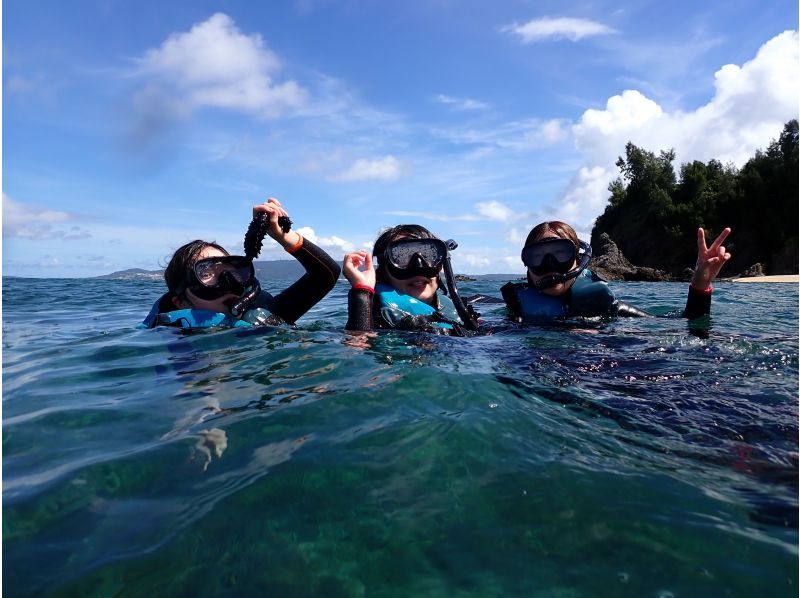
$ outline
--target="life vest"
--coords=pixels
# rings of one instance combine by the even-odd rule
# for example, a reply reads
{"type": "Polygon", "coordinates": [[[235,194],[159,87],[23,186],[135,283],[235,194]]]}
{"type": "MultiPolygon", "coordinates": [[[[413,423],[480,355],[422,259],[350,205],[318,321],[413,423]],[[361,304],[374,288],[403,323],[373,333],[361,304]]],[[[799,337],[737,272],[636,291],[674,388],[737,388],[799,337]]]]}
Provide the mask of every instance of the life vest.
{"type": "Polygon", "coordinates": [[[458,313],[451,299],[442,293],[436,293],[438,309],[425,302],[408,295],[399,292],[388,284],[378,283],[375,288],[375,296],[379,312],[383,320],[391,327],[406,328],[406,323],[422,316],[427,324],[437,329],[450,331],[460,325],[458,313]]]}
{"type": "Polygon", "coordinates": [[[148,315],[138,327],[143,329],[154,328],[158,326],[168,326],[186,329],[190,328],[235,327],[249,327],[263,325],[276,325],[283,322],[279,317],[273,314],[267,309],[266,305],[271,298],[269,294],[262,291],[256,301],[257,306],[245,312],[240,319],[227,314],[210,310],[189,308],[168,310],[172,304],[170,293],[165,294],[155,302],[148,315]]]}
{"type": "Polygon", "coordinates": [[[589,270],[583,270],[566,294],[559,296],[550,296],[538,291],[527,283],[508,283],[502,287],[501,291],[507,306],[513,315],[528,320],[542,320],[571,317],[591,317],[615,315],[618,302],[607,283],[589,270]]]}

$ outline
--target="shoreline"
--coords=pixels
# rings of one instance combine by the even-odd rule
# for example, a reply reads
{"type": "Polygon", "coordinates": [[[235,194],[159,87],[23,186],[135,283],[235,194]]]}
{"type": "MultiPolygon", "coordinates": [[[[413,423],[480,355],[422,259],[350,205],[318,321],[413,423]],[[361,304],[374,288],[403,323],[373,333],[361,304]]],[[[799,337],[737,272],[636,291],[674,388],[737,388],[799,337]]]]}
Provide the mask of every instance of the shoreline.
{"type": "Polygon", "coordinates": [[[796,284],[800,282],[800,275],[796,274],[790,275],[779,275],[761,276],[731,279],[730,282],[741,283],[794,283],[796,284]]]}

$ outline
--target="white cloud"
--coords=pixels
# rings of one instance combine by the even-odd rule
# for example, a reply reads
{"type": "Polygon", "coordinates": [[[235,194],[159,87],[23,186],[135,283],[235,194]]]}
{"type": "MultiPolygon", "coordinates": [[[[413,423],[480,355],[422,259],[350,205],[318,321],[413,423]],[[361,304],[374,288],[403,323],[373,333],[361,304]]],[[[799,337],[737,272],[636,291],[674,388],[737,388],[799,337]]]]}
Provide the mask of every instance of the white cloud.
{"type": "Polygon", "coordinates": [[[443,128],[432,129],[432,134],[456,144],[471,144],[503,149],[509,149],[517,151],[525,151],[552,146],[567,139],[571,133],[570,122],[563,119],[542,120],[538,119],[526,119],[480,129],[466,129],[462,126],[447,129],[443,128]]]}
{"type": "Polygon", "coordinates": [[[467,221],[473,222],[490,220],[500,222],[508,222],[530,217],[531,214],[527,212],[517,213],[510,207],[496,200],[474,203],[474,211],[462,214],[449,214],[421,211],[396,210],[383,212],[381,214],[417,219],[421,219],[444,222],[467,221]]]}
{"type": "Polygon", "coordinates": [[[73,216],[65,212],[39,208],[35,206],[13,200],[3,192],[2,196],[3,210],[3,235],[7,237],[17,237],[36,240],[51,239],[61,239],[66,241],[90,238],[92,234],[78,226],[72,226],[67,229],[54,226],[54,223],[63,223],[73,219],[73,216]]]}
{"type": "Polygon", "coordinates": [[[457,110],[479,110],[488,108],[490,106],[483,102],[469,98],[458,98],[441,94],[440,94],[434,99],[441,104],[447,105],[457,110]]]}
{"type": "Polygon", "coordinates": [[[305,102],[308,93],[293,80],[278,84],[272,80],[281,67],[279,58],[266,47],[260,34],[243,35],[229,16],[218,12],[204,22],[194,25],[189,32],[174,33],[158,48],[148,50],[139,63],[138,74],[147,76],[169,95],[175,94],[188,108],[215,107],[245,111],[264,117],[275,117],[288,108],[297,108],[305,102]]]}
{"type": "Polygon", "coordinates": [[[318,236],[313,228],[309,227],[302,227],[296,230],[300,235],[322,248],[338,256],[342,254],[354,251],[357,247],[352,243],[335,235],[328,237],[322,237],[318,236]]]}
{"type": "Polygon", "coordinates": [[[509,243],[513,245],[517,245],[521,246],[526,238],[526,234],[521,233],[515,226],[508,231],[506,238],[509,243]]]}
{"type": "Polygon", "coordinates": [[[618,175],[616,171],[598,166],[590,167],[585,166],[580,168],[569,183],[554,214],[550,219],[560,220],[569,223],[575,228],[582,228],[591,229],[595,218],[604,210],[608,196],[608,186],[618,175]]]}
{"type": "Polygon", "coordinates": [[[561,17],[557,18],[544,17],[529,21],[523,24],[517,24],[504,28],[503,31],[511,32],[518,36],[524,44],[550,39],[568,39],[572,41],[577,41],[586,37],[617,33],[613,28],[598,22],[585,19],[561,17]]]}
{"type": "Polygon", "coordinates": [[[520,255],[515,255],[511,256],[502,256],[498,262],[512,269],[511,272],[517,271],[521,271],[525,269],[520,255]]]}
{"type": "Polygon", "coordinates": [[[627,90],[609,99],[604,110],[587,110],[573,128],[576,144],[586,161],[565,189],[559,206],[552,210],[554,216],[588,229],[604,207],[608,197],[607,184],[619,175],[614,162],[624,151],[625,142],[630,141],[642,148],[655,152],[672,148],[676,151],[675,170],[686,161],[716,159],[740,166],[779,135],[785,122],[797,117],[800,98],[800,79],[787,74],[796,72],[800,57],[797,31],[787,31],[771,39],[761,47],[755,57],[741,66],[725,64],[715,75],[715,94],[706,104],[692,111],[667,112],[658,103],[635,90],[627,90]]]}
{"type": "Polygon", "coordinates": [[[402,175],[403,166],[399,160],[393,156],[388,155],[382,158],[371,160],[363,159],[359,159],[354,163],[344,172],[337,176],[334,180],[345,182],[376,180],[390,181],[395,180],[402,175]]]}
{"type": "Polygon", "coordinates": [[[507,206],[497,201],[493,200],[486,202],[480,202],[474,205],[478,212],[483,216],[491,220],[508,221],[514,217],[513,211],[507,206]]]}
{"type": "Polygon", "coordinates": [[[459,266],[463,266],[465,264],[472,268],[482,270],[488,267],[492,263],[485,255],[469,254],[459,254],[456,256],[454,255],[453,259],[457,259],[459,266]]]}

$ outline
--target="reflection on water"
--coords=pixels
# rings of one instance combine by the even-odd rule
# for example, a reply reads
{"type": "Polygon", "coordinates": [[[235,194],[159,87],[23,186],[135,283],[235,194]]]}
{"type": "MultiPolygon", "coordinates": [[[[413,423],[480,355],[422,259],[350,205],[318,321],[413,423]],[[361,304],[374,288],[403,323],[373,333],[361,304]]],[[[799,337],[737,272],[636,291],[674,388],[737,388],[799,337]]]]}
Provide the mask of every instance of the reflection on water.
{"type": "MultiPolygon", "coordinates": [[[[671,317],[520,328],[506,325],[501,309],[483,306],[492,334],[462,340],[418,334],[345,334],[346,288],[341,285],[295,328],[275,328],[184,334],[171,330],[140,331],[134,328],[161,290],[157,283],[4,279],[3,358],[3,562],[8,595],[85,594],[450,595],[783,595],[797,592],[798,295],[795,285],[717,285],[712,319],[698,324],[671,317]]],[[[625,301],[668,317],[682,308],[684,285],[628,283],[615,287],[625,301]]],[[[497,294],[498,282],[465,284],[464,293],[497,294]]]]}

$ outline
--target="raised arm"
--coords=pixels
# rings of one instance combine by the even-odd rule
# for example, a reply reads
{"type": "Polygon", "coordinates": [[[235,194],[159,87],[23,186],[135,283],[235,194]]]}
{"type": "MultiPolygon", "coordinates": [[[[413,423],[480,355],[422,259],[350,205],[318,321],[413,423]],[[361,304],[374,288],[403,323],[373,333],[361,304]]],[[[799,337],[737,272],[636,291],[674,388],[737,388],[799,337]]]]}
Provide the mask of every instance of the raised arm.
{"type": "Polygon", "coordinates": [[[376,275],[371,255],[363,250],[345,255],[343,263],[343,271],[345,278],[351,283],[351,288],[348,294],[348,319],[346,325],[347,330],[367,331],[373,328],[372,310],[376,275]],[[363,266],[364,270],[359,269],[363,266]]]}
{"type": "Polygon", "coordinates": [[[335,285],[340,273],[340,267],[328,254],[293,230],[285,233],[277,222],[280,216],[289,216],[278,200],[271,197],[268,201],[253,208],[254,215],[262,212],[270,214],[270,223],[267,234],[277,242],[289,253],[302,264],[306,272],[299,280],[273,298],[269,310],[287,322],[293,323],[324,297],[335,285]]]}
{"type": "Polygon", "coordinates": [[[709,248],[706,244],[705,231],[700,227],[697,232],[697,239],[698,255],[694,274],[690,283],[686,306],[683,316],[692,319],[710,313],[712,287],[711,284],[723,266],[731,257],[722,244],[731,232],[731,228],[725,228],[713,242],[709,248]]]}

